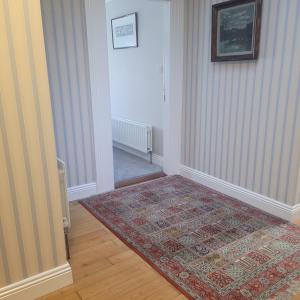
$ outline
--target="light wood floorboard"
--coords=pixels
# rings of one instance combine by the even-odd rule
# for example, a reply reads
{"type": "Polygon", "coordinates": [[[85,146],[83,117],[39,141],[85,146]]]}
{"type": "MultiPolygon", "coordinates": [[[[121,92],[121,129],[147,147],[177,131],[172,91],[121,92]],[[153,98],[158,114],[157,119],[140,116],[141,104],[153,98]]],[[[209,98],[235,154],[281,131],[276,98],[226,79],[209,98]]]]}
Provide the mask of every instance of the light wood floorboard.
{"type": "Polygon", "coordinates": [[[39,299],[48,300],[80,300],[84,299],[95,300],[125,300],[129,299],[136,300],[180,300],[187,299],[133,251],[122,242],[78,203],[73,201],[70,206],[72,227],[69,238],[71,257],[70,263],[72,267],[74,280],[74,284],[39,299]]]}
{"type": "MultiPolygon", "coordinates": [[[[115,300],[119,299],[126,300],[183,300],[187,298],[178,291],[159,274],[154,270],[141,258],[121,241],[77,202],[72,202],[70,206],[72,227],[69,238],[71,257],[71,264],[73,272],[74,284],[39,299],[48,300],[115,300]]],[[[300,300],[300,294],[293,299],[300,300]]]]}

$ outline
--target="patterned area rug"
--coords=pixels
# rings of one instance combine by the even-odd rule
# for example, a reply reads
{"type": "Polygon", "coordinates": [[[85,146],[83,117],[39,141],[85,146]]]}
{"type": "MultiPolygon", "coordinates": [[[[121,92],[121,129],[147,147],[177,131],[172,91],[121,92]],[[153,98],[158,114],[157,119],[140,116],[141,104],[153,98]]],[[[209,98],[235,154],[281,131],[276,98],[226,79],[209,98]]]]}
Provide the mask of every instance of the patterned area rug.
{"type": "Polygon", "coordinates": [[[179,176],[171,176],[82,200],[81,204],[151,265],[190,299],[233,299],[237,300],[250,299],[291,299],[293,294],[300,288],[300,228],[250,206],[179,176]]]}

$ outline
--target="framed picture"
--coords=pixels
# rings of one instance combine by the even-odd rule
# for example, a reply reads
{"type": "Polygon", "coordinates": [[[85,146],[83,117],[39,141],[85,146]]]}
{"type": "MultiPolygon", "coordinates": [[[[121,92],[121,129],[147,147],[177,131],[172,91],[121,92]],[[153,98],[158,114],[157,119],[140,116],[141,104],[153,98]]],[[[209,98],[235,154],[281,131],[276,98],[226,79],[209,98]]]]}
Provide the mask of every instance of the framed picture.
{"type": "Polygon", "coordinates": [[[252,60],[257,59],[259,50],[260,34],[261,20],[262,0],[234,0],[216,4],[212,6],[212,27],[211,50],[211,61],[229,61],[252,60]]]}
{"type": "Polygon", "coordinates": [[[137,17],[137,13],[133,13],[127,15],[112,19],[111,22],[112,34],[113,48],[115,49],[134,48],[138,47],[138,34],[137,17]]]}

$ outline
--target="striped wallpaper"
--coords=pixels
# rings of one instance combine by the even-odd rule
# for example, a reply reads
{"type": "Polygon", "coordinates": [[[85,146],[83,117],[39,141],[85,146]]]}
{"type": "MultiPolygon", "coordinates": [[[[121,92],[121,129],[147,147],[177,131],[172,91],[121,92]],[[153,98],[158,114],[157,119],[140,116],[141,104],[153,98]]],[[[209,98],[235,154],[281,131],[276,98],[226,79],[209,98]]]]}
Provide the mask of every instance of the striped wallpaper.
{"type": "Polygon", "coordinates": [[[187,4],[186,43],[186,74],[183,119],[184,124],[182,150],[182,160],[183,164],[234,184],[291,205],[300,203],[297,181],[300,167],[300,12],[300,0],[263,0],[261,41],[259,59],[253,62],[215,63],[210,62],[211,5],[221,1],[200,0],[188,0],[187,4]]]}
{"type": "Polygon", "coordinates": [[[66,262],[65,253],[59,189],[54,139],[46,62],[39,0],[21,0],[17,1],[1,0],[0,6],[0,151],[0,288],[28,277],[64,264],[66,262]]]}
{"type": "Polygon", "coordinates": [[[67,170],[68,186],[76,186],[96,181],[93,133],[93,126],[91,96],[89,77],[88,56],[86,36],[86,26],[85,17],[84,0],[41,0],[43,21],[51,96],[52,100],[53,113],[56,141],[57,152],[59,157],[65,161],[67,170]]]}

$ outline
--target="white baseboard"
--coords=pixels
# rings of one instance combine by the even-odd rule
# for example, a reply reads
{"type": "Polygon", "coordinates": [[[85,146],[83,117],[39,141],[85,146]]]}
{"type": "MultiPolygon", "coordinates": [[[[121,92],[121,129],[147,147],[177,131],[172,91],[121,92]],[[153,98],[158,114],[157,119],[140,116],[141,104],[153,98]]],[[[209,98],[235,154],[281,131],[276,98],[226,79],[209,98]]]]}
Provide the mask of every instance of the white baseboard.
{"type": "Polygon", "coordinates": [[[32,300],[42,296],[50,293],[56,290],[64,287],[73,283],[72,272],[70,265],[67,262],[66,264],[42,273],[33,276],[26,279],[2,288],[0,290],[0,300],[32,300]]]}
{"type": "Polygon", "coordinates": [[[289,221],[294,222],[300,219],[300,205],[291,206],[280,202],[276,200],[243,188],[199,171],[182,165],[180,169],[180,174],[183,176],[193,180],[208,187],[253,206],[274,215],[289,221]]]}
{"type": "MultiPolygon", "coordinates": [[[[141,158],[149,161],[150,155],[136,150],[135,150],[129,147],[123,145],[116,142],[113,142],[113,146],[117,148],[132,154],[141,158]]],[[[153,153],[152,156],[152,160],[153,164],[163,167],[163,156],[153,153]]]]}
{"type": "Polygon", "coordinates": [[[78,186],[71,187],[67,189],[68,200],[71,201],[79,200],[96,194],[96,184],[97,183],[93,182],[91,183],[90,183],[78,186]]]}

